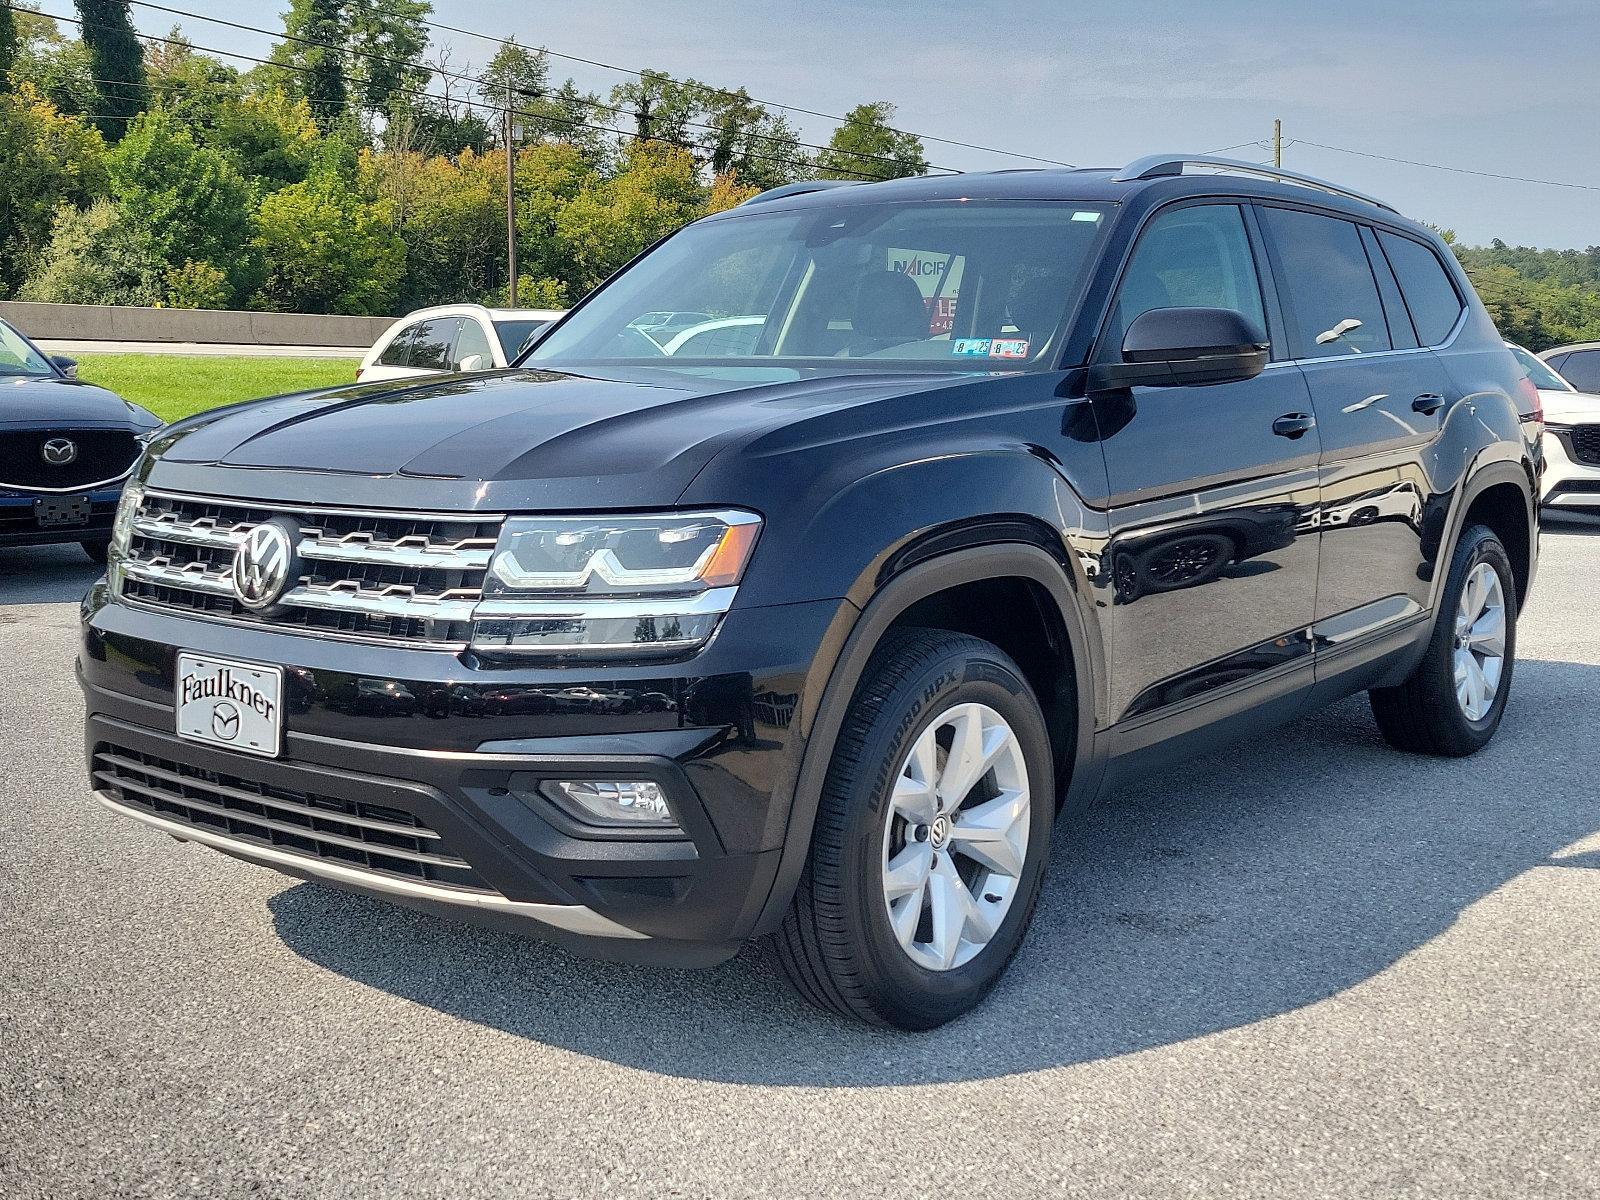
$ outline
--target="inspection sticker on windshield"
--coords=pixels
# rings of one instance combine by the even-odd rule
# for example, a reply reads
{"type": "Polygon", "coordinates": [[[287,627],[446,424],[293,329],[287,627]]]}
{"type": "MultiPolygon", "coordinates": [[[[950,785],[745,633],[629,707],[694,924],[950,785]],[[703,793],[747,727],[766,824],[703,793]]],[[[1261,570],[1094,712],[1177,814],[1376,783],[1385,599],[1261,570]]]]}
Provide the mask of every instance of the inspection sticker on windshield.
{"type": "Polygon", "coordinates": [[[1030,342],[1024,339],[994,339],[990,345],[989,356],[995,358],[1028,358],[1030,342]]]}
{"type": "Polygon", "coordinates": [[[991,339],[956,339],[952,344],[952,354],[960,356],[988,356],[990,352],[991,339]]]}

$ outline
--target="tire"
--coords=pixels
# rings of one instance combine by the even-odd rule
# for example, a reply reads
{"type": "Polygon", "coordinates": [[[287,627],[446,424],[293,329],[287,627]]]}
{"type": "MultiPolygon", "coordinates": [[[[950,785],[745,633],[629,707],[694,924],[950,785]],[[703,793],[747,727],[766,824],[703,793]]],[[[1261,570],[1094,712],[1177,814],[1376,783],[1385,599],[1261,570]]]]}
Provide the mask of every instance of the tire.
{"type": "Polygon", "coordinates": [[[893,632],[871,658],[843,723],[823,788],[810,853],[791,905],[772,942],[783,971],[803,998],[827,1010],[880,1025],[909,1029],[932,1029],[970,1010],[987,994],[1015,954],[1031,919],[1045,867],[1056,804],[1051,744],[1038,701],[1015,663],[994,645],[970,636],[934,630],[893,632]],[[995,762],[967,792],[944,737],[974,736],[995,762]],[[938,801],[938,788],[923,789],[918,775],[963,793],[953,801],[938,801]],[[889,895],[922,870],[921,890],[889,895]]]}
{"type": "Polygon", "coordinates": [[[86,540],[80,542],[80,546],[89,558],[96,563],[102,564],[107,563],[109,542],[105,540],[86,540]]]}
{"type": "Polygon", "coordinates": [[[1381,733],[1391,745],[1406,752],[1460,758],[1475,753],[1490,741],[1499,726],[1511,686],[1515,658],[1516,608],[1515,580],[1508,555],[1498,538],[1489,528],[1476,524],[1464,530],[1454,552],[1428,648],[1412,674],[1398,686],[1370,690],[1369,699],[1381,733]],[[1456,664],[1459,616],[1469,579],[1486,582],[1485,567],[1498,582],[1503,633],[1501,661],[1491,700],[1475,716],[1471,684],[1466,702],[1458,692],[1456,664]]]}

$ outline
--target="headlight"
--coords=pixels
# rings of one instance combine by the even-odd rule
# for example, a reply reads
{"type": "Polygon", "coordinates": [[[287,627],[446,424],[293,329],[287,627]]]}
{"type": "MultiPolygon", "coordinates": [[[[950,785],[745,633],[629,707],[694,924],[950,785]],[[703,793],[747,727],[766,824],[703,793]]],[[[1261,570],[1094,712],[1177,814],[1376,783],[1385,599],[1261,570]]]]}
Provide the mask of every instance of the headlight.
{"type": "Polygon", "coordinates": [[[741,511],[612,516],[517,518],[506,520],[490,565],[474,628],[473,647],[486,651],[602,654],[677,653],[704,645],[729,607],[760,530],[760,517],[741,511]]]}
{"type": "Polygon", "coordinates": [[[135,483],[129,483],[124,488],[113,520],[112,535],[108,553],[108,576],[114,592],[120,591],[121,579],[121,563],[125,559],[132,537],[134,520],[143,502],[144,492],[141,486],[135,483]]]}

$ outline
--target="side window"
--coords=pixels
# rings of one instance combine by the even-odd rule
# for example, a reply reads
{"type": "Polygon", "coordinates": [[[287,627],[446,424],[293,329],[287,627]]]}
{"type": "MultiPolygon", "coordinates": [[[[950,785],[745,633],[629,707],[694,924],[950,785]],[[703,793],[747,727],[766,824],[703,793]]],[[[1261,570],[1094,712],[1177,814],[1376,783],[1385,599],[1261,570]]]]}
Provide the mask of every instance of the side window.
{"type": "Polygon", "coordinates": [[[462,363],[476,355],[480,360],[475,368],[479,370],[488,370],[494,368],[494,359],[488,338],[477,319],[462,319],[460,331],[456,339],[455,348],[452,360],[452,366],[459,370],[462,363]]]}
{"type": "Polygon", "coordinates": [[[1377,281],[1393,348],[1398,349],[1418,348],[1419,343],[1411,317],[1390,264],[1378,242],[1376,233],[1371,227],[1361,226],[1360,233],[1377,281]]]}
{"type": "Polygon", "coordinates": [[[398,367],[408,366],[411,347],[419,325],[409,325],[400,330],[388,344],[378,359],[378,365],[398,367]]]}
{"type": "Polygon", "coordinates": [[[1266,331],[1260,282],[1240,207],[1228,204],[1207,204],[1182,207],[1158,214],[1143,231],[1121,281],[1098,355],[1102,361],[1118,358],[1127,328],[1143,312],[1170,307],[1214,307],[1238,310],[1266,331]]]}
{"type": "Polygon", "coordinates": [[[1393,349],[1374,274],[1356,223],[1305,211],[1262,206],[1262,222],[1281,265],[1280,295],[1283,299],[1293,355],[1298,358],[1316,358],[1393,349]]]}
{"type": "Polygon", "coordinates": [[[414,369],[446,371],[451,367],[451,356],[457,330],[461,322],[460,317],[430,319],[420,325],[412,350],[409,366],[414,369]]]}
{"type": "Polygon", "coordinates": [[[1600,393],[1600,350],[1584,350],[1574,352],[1568,355],[1559,369],[1564,378],[1580,391],[1591,393],[1600,393]]]}
{"type": "Polygon", "coordinates": [[[1421,342],[1425,346],[1442,345],[1454,328],[1463,310],[1463,304],[1446,270],[1432,249],[1418,242],[1380,230],[1378,236],[1384,251],[1395,272],[1421,342]]]}

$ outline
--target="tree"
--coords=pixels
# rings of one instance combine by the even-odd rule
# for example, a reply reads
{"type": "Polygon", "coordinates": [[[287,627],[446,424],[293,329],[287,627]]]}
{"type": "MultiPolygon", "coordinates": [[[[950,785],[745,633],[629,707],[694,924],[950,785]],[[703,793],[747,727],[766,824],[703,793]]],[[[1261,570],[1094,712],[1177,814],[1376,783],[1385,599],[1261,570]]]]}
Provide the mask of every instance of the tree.
{"type": "Polygon", "coordinates": [[[691,155],[683,149],[652,142],[635,141],[624,152],[620,170],[612,177],[590,182],[555,214],[555,234],[571,257],[570,273],[566,277],[575,295],[586,294],[646,246],[703,214],[706,195],[691,155]]]}
{"type": "Polygon", "coordinates": [[[922,143],[915,135],[895,130],[888,125],[896,110],[893,104],[881,101],[857,106],[849,111],[844,122],[832,135],[828,150],[822,152],[818,161],[819,174],[825,178],[893,178],[925,174],[928,168],[922,143]]]}
{"type": "Polygon", "coordinates": [[[327,313],[386,314],[392,312],[405,266],[405,246],[384,213],[355,194],[348,181],[325,171],[267,196],[260,204],[252,246],[262,261],[262,282],[251,303],[256,308],[327,313]]]}
{"type": "Polygon", "coordinates": [[[207,143],[228,155],[242,173],[265,192],[306,179],[320,135],[309,106],[303,97],[291,98],[280,89],[261,95],[248,95],[225,101],[214,114],[211,126],[204,134],[207,143]]]}
{"type": "Polygon", "coordinates": [[[702,91],[701,85],[680,83],[664,72],[648,69],[640,73],[638,81],[617,85],[611,92],[611,103],[626,111],[616,114],[620,120],[632,114],[635,122],[636,137],[642,141],[658,140],[683,146],[689,141],[688,126],[700,111],[702,91]]]}
{"type": "Polygon", "coordinates": [[[29,83],[21,83],[15,92],[0,93],[0,293],[19,282],[28,264],[51,236],[52,220],[58,208],[86,206],[106,188],[105,146],[100,133],[77,117],[63,115],[29,83]]]}
{"type": "Polygon", "coordinates": [[[29,85],[63,114],[77,114],[97,111],[99,93],[93,80],[89,51],[82,41],[64,37],[55,21],[23,4],[7,10],[14,19],[17,37],[16,52],[11,69],[11,84],[14,90],[29,85]]]}
{"type": "Polygon", "coordinates": [[[145,85],[142,48],[132,25],[128,0],[77,0],[77,7],[82,23],[82,38],[89,51],[89,66],[100,93],[98,126],[109,142],[115,143],[123,137],[129,123],[144,107],[145,85]]]}
{"type": "Polygon", "coordinates": [[[63,207],[55,218],[49,243],[36,269],[19,290],[20,299],[59,303],[151,306],[163,302],[165,266],[149,230],[109,201],[100,199],[86,210],[63,207]]]}
{"type": "Polygon", "coordinates": [[[0,91],[10,90],[10,71],[16,59],[19,45],[19,37],[14,13],[9,6],[0,5],[0,91]]]}
{"type": "Polygon", "coordinates": [[[165,267],[176,267],[190,259],[207,261],[223,270],[236,288],[247,286],[249,216],[254,200],[253,189],[228,156],[216,149],[198,144],[188,129],[160,110],[138,116],[122,141],[107,157],[110,193],[128,217],[148,228],[165,267]]]}
{"type": "Polygon", "coordinates": [[[732,174],[760,189],[807,177],[813,168],[800,146],[797,131],[781,116],[774,116],[764,106],[752,100],[742,87],[733,92],[706,88],[703,112],[709,131],[699,138],[713,176],[732,174]]]}
{"type": "Polygon", "coordinates": [[[286,39],[272,49],[271,60],[284,68],[282,85],[306,99],[320,128],[326,130],[332,127],[343,113],[347,102],[347,89],[344,67],[345,26],[342,0],[291,0],[290,11],[284,16],[286,39]]]}
{"type": "Polygon", "coordinates": [[[424,22],[432,9],[427,0],[364,0],[349,6],[346,45],[349,53],[351,83],[368,112],[387,113],[405,92],[423,90],[431,75],[421,58],[429,40],[424,22]]]}

